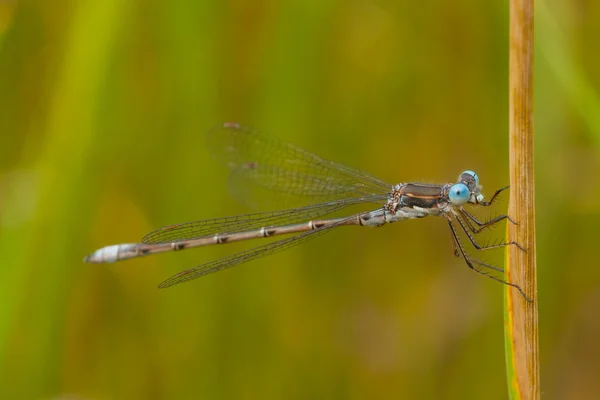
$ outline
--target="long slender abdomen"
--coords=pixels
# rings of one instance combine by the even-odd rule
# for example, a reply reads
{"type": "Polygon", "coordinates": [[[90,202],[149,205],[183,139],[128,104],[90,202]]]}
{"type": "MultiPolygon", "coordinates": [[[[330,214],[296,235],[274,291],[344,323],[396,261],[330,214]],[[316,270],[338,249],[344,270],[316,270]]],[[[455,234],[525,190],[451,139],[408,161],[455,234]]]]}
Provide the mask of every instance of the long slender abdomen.
{"type": "Polygon", "coordinates": [[[132,243],[112,245],[100,248],[84,258],[85,263],[110,263],[163,252],[174,251],[203,246],[230,243],[239,241],[305,232],[334,225],[380,226],[386,222],[382,208],[375,211],[356,215],[351,217],[323,220],[313,220],[298,224],[279,226],[266,226],[259,229],[230,233],[221,233],[183,240],[161,243],[132,243]]]}

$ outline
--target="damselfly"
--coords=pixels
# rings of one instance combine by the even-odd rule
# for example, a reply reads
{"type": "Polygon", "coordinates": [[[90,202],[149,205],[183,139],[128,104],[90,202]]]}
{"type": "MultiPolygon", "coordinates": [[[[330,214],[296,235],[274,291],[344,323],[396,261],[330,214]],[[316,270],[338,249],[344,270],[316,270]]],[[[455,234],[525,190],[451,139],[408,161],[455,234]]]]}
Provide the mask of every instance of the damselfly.
{"type": "Polygon", "coordinates": [[[490,206],[507,187],[497,190],[488,202],[484,200],[477,174],[468,170],[461,173],[456,183],[439,184],[403,183],[392,185],[361,171],[324,159],[291,144],[280,141],[234,123],[224,123],[208,132],[208,146],[212,153],[232,170],[230,178],[237,192],[235,196],[251,202],[261,195],[280,204],[290,202],[304,205],[280,211],[257,213],[171,225],[151,232],[142,239],[142,243],[121,244],[104,247],[85,257],[84,261],[91,263],[107,263],[164,252],[182,250],[188,248],[282,235],[289,235],[282,239],[183,271],[162,282],[159,287],[164,288],[184,282],[289,248],[326,233],[337,227],[352,225],[374,227],[406,219],[421,218],[432,215],[445,218],[450,229],[455,255],[463,258],[469,268],[483,275],[517,289],[526,300],[530,301],[519,286],[504,280],[502,269],[470,257],[459,237],[459,230],[463,231],[471,245],[478,251],[512,245],[525,250],[515,242],[506,242],[483,246],[477,243],[475,235],[505,219],[515,223],[507,214],[482,222],[466,210],[464,205],[490,206]],[[351,206],[366,203],[374,203],[379,205],[374,211],[356,213],[347,217],[323,219],[321,218],[351,206]],[[306,205],[308,201],[316,204],[306,205]]]}

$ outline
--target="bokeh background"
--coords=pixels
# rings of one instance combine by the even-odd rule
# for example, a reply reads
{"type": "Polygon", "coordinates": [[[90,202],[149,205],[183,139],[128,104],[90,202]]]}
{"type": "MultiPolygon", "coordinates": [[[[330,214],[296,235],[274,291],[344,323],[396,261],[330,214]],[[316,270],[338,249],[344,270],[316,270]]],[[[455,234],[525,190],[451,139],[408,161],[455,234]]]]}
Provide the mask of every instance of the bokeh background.
{"type": "MultiPolygon", "coordinates": [[[[4,399],[435,399],[506,399],[501,285],[470,272],[453,254],[445,221],[436,218],[399,223],[376,230],[345,228],[291,250],[166,290],[157,290],[157,283],[180,270],[247,248],[250,244],[205,248],[105,265],[82,264],[84,255],[103,245],[136,241],[155,228],[173,223],[251,212],[228,194],[227,172],[212,160],[204,146],[205,132],[220,121],[236,121],[391,181],[453,182],[462,169],[477,170],[488,195],[508,182],[508,4],[504,1],[367,1],[303,0],[265,1],[1,0],[0,9],[0,397],[4,399]]],[[[536,156],[541,373],[542,392],[545,399],[592,399],[600,392],[600,271],[598,259],[600,204],[599,1],[536,1],[536,156]]],[[[477,213],[482,217],[504,213],[507,196],[494,210],[477,213]]],[[[503,238],[504,229],[496,229],[491,238],[503,238]]]]}

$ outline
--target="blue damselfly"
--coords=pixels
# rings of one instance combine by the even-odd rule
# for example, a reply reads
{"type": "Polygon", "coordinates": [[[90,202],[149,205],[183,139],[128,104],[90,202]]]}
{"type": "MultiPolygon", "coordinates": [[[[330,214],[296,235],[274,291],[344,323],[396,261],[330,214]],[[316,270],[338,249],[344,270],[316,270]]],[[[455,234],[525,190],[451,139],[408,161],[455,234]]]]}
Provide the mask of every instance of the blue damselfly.
{"type": "Polygon", "coordinates": [[[376,227],[410,218],[422,218],[430,215],[443,217],[449,225],[456,257],[461,257],[472,270],[518,290],[525,299],[530,300],[518,285],[505,281],[502,269],[475,259],[469,255],[459,237],[459,230],[465,233],[468,241],[477,251],[513,245],[525,250],[515,242],[505,242],[481,247],[475,239],[475,235],[505,219],[515,223],[508,215],[501,215],[484,222],[480,221],[463,206],[470,205],[489,207],[507,187],[497,190],[489,201],[484,201],[478,176],[475,172],[467,170],[460,174],[456,183],[437,184],[403,183],[392,185],[366,173],[319,157],[294,145],[280,141],[234,123],[224,123],[208,132],[208,146],[213,155],[231,169],[231,178],[237,197],[250,201],[262,195],[278,203],[292,203],[304,205],[280,211],[264,212],[171,225],[151,232],[142,239],[142,243],[121,244],[104,247],[85,257],[84,261],[91,263],[107,263],[164,252],[182,250],[188,248],[282,235],[289,235],[282,239],[183,271],[162,282],[159,287],[164,288],[187,281],[292,247],[342,226],[350,225],[376,227]],[[366,203],[379,204],[375,210],[354,214],[350,216],[325,219],[321,218],[352,206],[366,203]]]}

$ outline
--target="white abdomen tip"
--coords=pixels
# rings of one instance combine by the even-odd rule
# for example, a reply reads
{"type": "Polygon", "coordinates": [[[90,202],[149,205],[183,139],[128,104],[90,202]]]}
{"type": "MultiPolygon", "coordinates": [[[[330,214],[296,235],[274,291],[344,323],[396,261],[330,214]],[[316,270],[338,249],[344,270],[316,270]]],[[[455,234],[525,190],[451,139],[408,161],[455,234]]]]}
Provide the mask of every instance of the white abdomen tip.
{"type": "Polygon", "coordinates": [[[89,263],[109,263],[116,262],[119,258],[119,253],[126,247],[132,245],[115,245],[107,246],[97,250],[84,258],[84,262],[89,263]]]}

